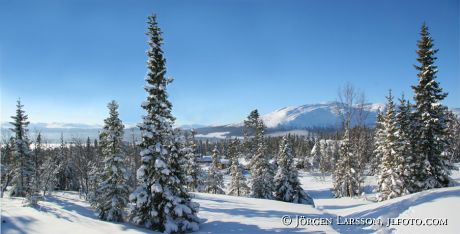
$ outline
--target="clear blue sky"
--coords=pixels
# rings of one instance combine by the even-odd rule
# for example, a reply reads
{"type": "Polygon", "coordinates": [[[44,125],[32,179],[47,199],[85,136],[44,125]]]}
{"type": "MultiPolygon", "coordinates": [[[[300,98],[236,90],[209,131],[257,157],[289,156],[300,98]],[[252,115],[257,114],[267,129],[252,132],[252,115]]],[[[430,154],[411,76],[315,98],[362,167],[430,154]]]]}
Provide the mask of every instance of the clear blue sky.
{"type": "Polygon", "coordinates": [[[348,82],[364,90],[369,102],[383,102],[388,89],[393,89],[395,96],[403,92],[411,96],[410,85],[417,83],[415,68],[416,44],[422,22],[427,22],[438,49],[439,80],[444,90],[450,93],[444,104],[460,108],[459,48],[459,0],[422,1],[380,1],[280,0],[276,1],[210,0],[204,1],[104,0],[64,0],[42,1],[0,0],[0,60],[2,121],[9,121],[14,112],[15,100],[20,97],[32,122],[66,122],[100,124],[107,114],[106,104],[112,99],[119,101],[122,120],[127,123],[138,123],[143,112],[139,105],[145,98],[143,87],[146,70],[146,16],[156,12],[165,40],[164,48],[169,75],[176,79],[168,89],[178,124],[198,123],[211,124],[238,122],[256,107],[264,114],[281,107],[335,100],[338,87],[348,82]]]}

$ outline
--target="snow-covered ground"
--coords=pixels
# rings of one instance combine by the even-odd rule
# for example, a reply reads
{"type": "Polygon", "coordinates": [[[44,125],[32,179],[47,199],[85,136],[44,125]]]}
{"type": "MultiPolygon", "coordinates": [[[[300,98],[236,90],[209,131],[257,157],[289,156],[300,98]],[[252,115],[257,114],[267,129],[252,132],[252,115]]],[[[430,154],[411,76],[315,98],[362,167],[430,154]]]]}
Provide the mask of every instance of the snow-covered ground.
{"type": "MultiPolygon", "coordinates": [[[[459,233],[460,227],[460,216],[455,212],[460,211],[460,186],[431,190],[405,196],[378,203],[373,201],[375,194],[371,193],[375,185],[375,180],[371,177],[366,178],[364,191],[366,194],[359,198],[333,198],[331,193],[332,181],[330,176],[323,177],[318,174],[308,173],[301,173],[301,181],[304,187],[315,200],[316,208],[307,205],[295,204],[276,201],[199,193],[194,193],[195,200],[201,204],[199,215],[203,222],[198,233],[282,233],[291,232],[348,233],[393,233],[459,233]],[[339,215],[342,223],[347,218],[375,220],[382,220],[382,225],[340,225],[336,222],[339,215]],[[395,218],[394,222],[402,218],[411,222],[423,222],[419,225],[412,225],[386,226],[388,218],[395,218]],[[303,224],[321,218],[323,222],[331,220],[333,224],[325,225],[302,225],[296,227],[298,220],[303,224]],[[430,224],[447,220],[447,225],[434,225],[430,224]],[[286,223],[292,222],[289,226],[282,223],[283,216],[286,223]]],[[[23,199],[17,198],[1,198],[2,219],[1,228],[2,233],[44,233],[48,234],[59,233],[155,233],[130,224],[105,222],[98,220],[88,203],[84,201],[74,192],[57,192],[52,196],[48,197],[36,208],[23,206],[23,199]]],[[[452,176],[460,185],[460,173],[456,170],[452,176]]]]}

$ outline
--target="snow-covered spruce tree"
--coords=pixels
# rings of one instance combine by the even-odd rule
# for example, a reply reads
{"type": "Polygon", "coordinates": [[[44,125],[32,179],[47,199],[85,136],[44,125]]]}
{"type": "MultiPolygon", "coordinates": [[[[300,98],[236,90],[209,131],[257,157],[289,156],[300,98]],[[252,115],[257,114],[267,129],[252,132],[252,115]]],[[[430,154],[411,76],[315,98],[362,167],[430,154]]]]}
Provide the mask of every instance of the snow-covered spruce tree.
{"type": "Polygon", "coordinates": [[[26,197],[32,206],[36,203],[35,196],[37,192],[34,189],[34,180],[33,178],[35,174],[34,169],[34,162],[29,147],[29,141],[27,136],[28,116],[26,115],[20,100],[17,100],[17,106],[16,115],[11,118],[15,121],[9,123],[14,127],[11,129],[14,133],[14,149],[13,153],[14,157],[13,174],[13,178],[11,183],[12,187],[10,191],[10,196],[21,197],[26,197]]]}
{"type": "MultiPolygon", "coordinates": [[[[183,233],[188,230],[194,230],[198,228],[199,219],[196,215],[199,208],[199,204],[195,202],[192,202],[191,197],[186,187],[186,178],[187,176],[183,165],[188,162],[182,150],[180,150],[181,144],[179,143],[178,136],[175,136],[176,139],[173,144],[169,146],[170,155],[168,158],[168,163],[170,170],[171,182],[169,190],[171,194],[176,194],[176,198],[178,202],[174,208],[170,218],[171,223],[169,229],[173,232],[183,233]],[[182,227],[181,229],[177,229],[177,227],[182,227]]],[[[164,231],[168,232],[170,231],[166,230],[164,231]]]]}
{"type": "Polygon", "coordinates": [[[311,152],[312,160],[312,165],[314,169],[319,169],[322,156],[321,149],[321,143],[319,137],[316,137],[315,139],[315,143],[313,147],[311,152]]]}
{"type": "Polygon", "coordinates": [[[56,189],[61,190],[67,190],[69,182],[68,183],[69,178],[68,177],[70,169],[68,166],[69,156],[67,150],[66,144],[64,140],[63,134],[61,131],[59,150],[58,148],[55,162],[58,163],[55,165],[58,173],[57,174],[57,178],[56,189]]]}
{"type": "Polygon", "coordinates": [[[186,169],[186,181],[187,187],[189,191],[193,191],[200,192],[204,190],[204,177],[203,172],[198,162],[198,158],[196,155],[196,150],[197,146],[196,145],[194,136],[195,132],[192,130],[186,137],[185,147],[183,149],[184,154],[187,161],[185,164],[186,169]]]}
{"type": "Polygon", "coordinates": [[[100,134],[100,142],[104,159],[104,169],[102,173],[102,178],[104,180],[100,183],[96,192],[96,202],[95,206],[97,210],[99,218],[103,220],[119,222],[123,221],[123,214],[128,202],[129,188],[126,183],[128,178],[127,171],[125,167],[125,157],[122,147],[122,143],[124,131],[124,126],[122,122],[119,118],[118,109],[118,105],[115,101],[111,101],[108,105],[109,113],[109,117],[104,120],[104,127],[100,134]]]}
{"type": "Polygon", "coordinates": [[[403,173],[405,160],[399,152],[399,139],[397,134],[398,128],[395,113],[395,107],[393,101],[393,97],[390,90],[387,100],[386,111],[384,118],[384,138],[382,150],[382,162],[379,169],[378,186],[379,195],[378,196],[379,201],[395,198],[408,193],[407,189],[404,184],[405,181],[403,173]]]}
{"type": "Polygon", "coordinates": [[[419,157],[417,161],[420,168],[417,169],[417,180],[418,190],[436,188],[448,186],[451,165],[447,157],[443,153],[446,147],[447,135],[448,135],[445,114],[447,108],[440,103],[447,95],[442,89],[436,79],[437,67],[434,63],[436,59],[435,55],[438,50],[433,48],[433,41],[429,33],[426,24],[423,24],[421,30],[421,37],[417,44],[418,48],[417,52],[418,56],[417,61],[420,63],[414,67],[418,70],[418,84],[412,87],[415,94],[414,98],[415,102],[415,112],[414,116],[416,124],[414,129],[416,130],[415,135],[416,139],[415,144],[416,145],[415,154],[419,157]]]}
{"type": "Polygon", "coordinates": [[[416,170],[416,164],[414,152],[413,126],[412,113],[412,107],[409,101],[402,96],[399,100],[400,101],[397,112],[396,116],[396,120],[398,127],[398,129],[396,134],[398,138],[397,145],[397,152],[401,159],[401,163],[397,167],[402,174],[404,189],[408,191],[404,193],[416,191],[414,189],[416,178],[415,179],[416,170]]]}
{"type": "Polygon", "coordinates": [[[337,162],[335,170],[333,176],[334,181],[333,184],[334,193],[335,197],[351,197],[359,195],[361,188],[362,177],[359,173],[357,159],[352,150],[352,146],[350,142],[349,129],[346,127],[344,136],[342,141],[340,145],[339,154],[340,156],[337,162]]]}
{"type": "Polygon", "coordinates": [[[371,160],[370,165],[370,170],[371,174],[376,175],[380,174],[379,173],[379,166],[381,165],[383,156],[383,152],[384,142],[385,136],[384,121],[383,113],[379,109],[377,113],[375,129],[374,136],[374,150],[373,152],[374,156],[371,160]]]}
{"type": "Polygon", "coordinates": [[[40,190],[41,176],[42,172],[40,167],[42,164],[43,158],[43,145],[41,133],[39,132],[36,139],[35,144],[34,142],[33,159],[34,174],[33,179],[34,189],[38,194],[40,190]]]}
{"type": "Polygon", "coordinates": [[[460,162],[460,118],[453,113],[452,111],[448,111],[447,116],[448,120],[448,146],[446,150],[448,157],[451,162],[460,162]]]}
{"type": "Polygon", "coordinates": [[[262,120],[259,118],[256,130],[256,134],[253,141],[257,143],[257,149],[254,155],[251,160],[251,165],[250,169],[251,175],[251,196],[255,198],[273,199],[273,194],[274,190],[273,183],[273,179],[274,175],[273,168],[270,163],[266,151],[266,147],[264,139],[264,133],[265,127],[262,120]]]}
{"type": "Polygon", "coordinates": [[[329,172],[331,167],[331,157],[332,153],[331,146],[326,139],[322,141],[320,141],[320,148],[321,156],[319,164],[319,169],[323,177],[324,177],[324,173],[329,172]]]}
{"type": "Polygon", "coordinates": [[[208,173],[206,184],[206,191],[207,193],[218,194],[224,194],[223,186],[224,188],[223,180],[223,176],[219,169],[219,153],[216,145],[213,151],[212,158],[212,162],[210,167],[208,173]]]}
{"type": "Polygon", "coordinates": [[[245,196],[249,194],[250,190],[246,182],[246,178],[243,174],[243,169],[239,163],[238,158],[238,150],[239,140],[237,139],[233,139],[229,145],[228,154],[229,159],[230,157],[231,163],[230,173],[231,177],[231,181],[229,185],[228,193],[229,195],[240,196],[245,196]]]}
{"type": "Polygon", "coordinates": [[[140,145],[141,165],[137,172],[138,187],[130,196],[130,219],[135,223],[151,229],[168,233],[175,232],[184,232],[188,230],[198,230],[198,219],[196,215],[198,211],[198,205],[190,202],[187,194],[177,192],[182,185],[177,183],[179,179],[170,166],[171,149],[174,140],[172,128],[174,118],[171,113],[171,104],[168,99],[166,87],[172,80],[165,77],[166,70],[165,61],[161,47],[163,42],[160,30],[156,21],[156,16],[148,16],[148,23],[149,49],[147,53],[148,57],[148,71],[145,89],[148,94],[147,100],[141,106],[148,112],[143,118],[143,123],[139,126],[142,132],[142,141],[140,145]]]}
{"type": "Polygon", "coordinates": [[[275,196],[276,200],[295,203],[308,204],[314,205],[313,199],[303,190],[299,181],[297,169],[294,166],[293,161],[292,148],[287,136],[284,136],[280,144],[279,153],[277,160],[278,167],[277,172],[274,178],[275,196]]]}

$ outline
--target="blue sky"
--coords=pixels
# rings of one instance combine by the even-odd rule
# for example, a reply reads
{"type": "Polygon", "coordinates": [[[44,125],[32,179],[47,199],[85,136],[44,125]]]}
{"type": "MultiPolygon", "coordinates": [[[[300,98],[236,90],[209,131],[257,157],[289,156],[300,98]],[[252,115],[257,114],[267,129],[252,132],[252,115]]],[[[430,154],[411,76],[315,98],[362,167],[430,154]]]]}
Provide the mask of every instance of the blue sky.
{"type": "Polygon", "coordinates": [[[338,87],[348,82],[365,92],[369,102],[383,102],[389,88],[393,89],[395,96],[401,93],[412,94],[410,86],[416,83],[415,52],[421,24],[426,21],[439,51],[437,64],[439,68],[438,79],[449,95],[444,104],[453,107],[460,107],[459,49],[459,0],[427,1],[370,1],[292,0],[282,1],[258,0],[187,1],[119,0],[65,0],[43,1],[0,0],[0,43],[1,121],[9,121],[14,112],[16,99],[20,97],[32,122],[64,122],[100,124],[107,114],[106,104],[113,99],[119,101],[121,118],[126,123],[138,123],[143,112],[139,105],[145,98],[143,87],[146,70],[146,16],[156,12],[165,40],[164,48],[169,76],[176,78],[168,89],[178,124],[200,123],[211,124],[238,122],[256,107],[262,113],[267,113],[280,107],[336,100],[338,87]]]}

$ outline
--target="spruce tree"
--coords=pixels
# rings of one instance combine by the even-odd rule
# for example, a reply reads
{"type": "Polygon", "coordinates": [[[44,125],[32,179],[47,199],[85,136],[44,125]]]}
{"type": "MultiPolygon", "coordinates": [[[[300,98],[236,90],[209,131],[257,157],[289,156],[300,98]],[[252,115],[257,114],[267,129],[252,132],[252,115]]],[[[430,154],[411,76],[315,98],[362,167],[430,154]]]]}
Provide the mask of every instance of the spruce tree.
{"type": "Polygon", "coordinates": [[[321,149],[321,145],[319,137],[316,137],[315,139],[315,143],[312,150],[311,154],[312,156],[312,164],[313,168],[318,169],[319,169],[322,156],[321,149]]]}
{"type": "Polygon", "coordinates": [[[139,126],[142,132],[142,141],[140,145],[141,165],[137,172],[138,187],[130,196],[130,220],[139,225],[143,225],[148,228],[168,233],[175,232],[181,232],[198,229],[198,220],[196,216],[198,205],[189,201],[189,195],[177,186],[185,186],[178,183],[177,168],[172,168],[170,163],[175,161],[171,159],[171,151],[174,141],[172,126],[174,121],[171,111],[172,106],[168,99],[166,87],[172,80],[165,77],[166,70],[165,61],[161,47],[163,43],[160,29],[157,24],[155,15],[148,17],[148,32],[150,48],[147,53],[148,59],[148,71],[145,89],[148,94],[147,100],[141,105],[147,113],[143,118],[143,123],[139,126]]]}
{"type": "Polygon", "coordinates": [[[224,185],[223,182],[223,176],[219,169],[219,153],[216,145],[213,151],[212,158],[212,162],[208,172],[207,182],[206,185],[206,192],[214,194],[224,194],[224,190],[223,189],[224,185]]]}
{"type": "Polygon", "coordinates": [[[404,193],[415,191],[415,184],[416,164],[414,152],[415,142],[414,144],[413,130],[412,107],[409,101],[405,99],[404,95],[399,99],[400,101],[396,116],[396,120],[398,127],[397,133],[396,134],[398,138],[397,147],[397,154],[401,157],[399,165],[396,166],[402,174],[401,175],[403,179],[403,186],[406,191],[404,193]]]}
{"type": "Polygon", "coordinates": [[[414,92],[415,108],[414,120],[415,118],[415,128],[416,132],[414,132],[416,139],[415,143],[417,147],[415,153],[418,157],[417,162],[419,166],[417,170],[417,185],[419,190],[443,187],[448,186],[450,173],[449,169],[451,166],[446,156],[443,152],[445,150],[447,138],[447,128],[445,114],[447,108],[440,103],[447,95],[442,89],[436,79],[438,70],[435,64],[436,59],[435,55],[439,50],[433,48],[434,45],[426,24],[423,24],[421,30],[421,37],[417,44],[418,48],[417,52],[418,56],[417,60],[419,64],[414,66],[418,71],[418,84],[412,87],[414,92]]]}
{"type": "Polygon", "coordinates": [[[188,160],[185,164],[185,168],[187,176],[186,179],[187,188],[191,191],[199,192],[204,190],[204,177],[203,172],[198,162],[198,158],[196,154],[196,150],[197,146],[196,145],[194,135],[195,137],[195,132],[192,130],[190,134],[186,136],[185,148],[183,149],[185,157],[188,160]]]}
{"type": "Polygon", "coordinates": [[[26,197],[32,205],[36,202],[33,198],[36,194],[34,183],[34,162],[29,147],[29,140],[27,136],[28,128],[28,118],[19,99],[17,103],[16,115],[11,117],[14,121],[9,123],[14,126],[11,130],[14,132],[14,149],[13,153],[14,157],[13,178],[11,183],[12,187],[10,191],[10,196],[21,197],[26,197]]]}
{"type": "Polygon", "coordinates": [[[335,197],[351,197],[359,195],[361,188],[362,178],[359,172],[357,159],[352,150],[352,146],[350,140],[349,129],[346,127],[344,136],[342,141],[340,145],[339,156],[333,176],[333,185],[334,193],[335,197]]]}
{"type": "Polygon", "coordinates": [[[229,195],[240,196],[245,196],[249,194],[250,190],[246,182],[246,178],[243,174],[243,170],[240,164],[239,165],[238,150],[239,140],[235,139],[229,144],[228,157],[230,158],[231,162],[231,166],[230,170],[231,180],[229,187],[228,192],[229,195]]]}
{"type": "Polygon", "coordinates": [[[266,144],[264,140],[264,135],[265,127],[261,119],[258,119],[256,127],[256,132],[254,138],[254,142],[257,143],[257,149],[254,155],[251,160],[251,166],[250,170],[251,174],[251,196],[255,198],[272,199],[274,190],[273,185],[273,176],[274,178],[273,168],[270,163],[266,150],[266,144]]]}
{"type": "Polygon", "coordinates": [[[296,203],[306,204],[310,204],[314,206],[313,200],[302,188],[298,178],[298,173],[295,167],[294,168],[292,149],[290,142],[288,140],[287,136],[284,136],[280,144],[279,154],[277,158],[278,169],[274,179],[275,199],[281,201],[296,203]]]}
{"type": "Polygon", "coordinates": [[[39,132],[36,139],[34,149],[33,160],[34,174],[33,178],[34,190],[38,192],[40,191],[41,177],[41,170],[40,168],[43,162],[42,155],[43,157],[43,145],[41,133],[39,132]]]}
{"type": "Polygon", "coordinates": [[[104,126],[102,131],[100,134],[100,142],[104,159],[104,169],[102,173],[102,177],[103,181],[99,184],[95,206],[98,212],[99,218],[103,220],[119,222],[123,221],[123,214],[128,202],[129,188],[126,183],[128,178],[127,170],[125,166],[126,158],[122,148],[122,143],[124,131],[124,126],[122,122],[119,118],[118,109],[118,105],[114,100],[108,104],[109,113],[109,117],[104,120],[104,126]]]}
{"type": "Polygon", "coordinates": [[[386,113],[384,117],[384,139],[382,153],[382,164],[380,165],[378,182],[379,200],[385,200],[397,197],[408,193],[404,185],[403,169],[405,162],[399,150],[399,141],[397,133],[398,129],[396,121],[395,108],[393,101],[393,97],[390,90],[389,96],[387,96],[387,100],[386,113]]]}
{"type": "Polygon", "coordinates": [[[382,112],[381,113],[380,108],[377,113],[375,129],[374,136],[374,156],[371,160],[371,164],[370,166],[371,172],[374,176],[379,174],[379,168],[382,162],[383,155],[384,139],[385,137],[384,120],[382,112]]]}
{"type": "Polygon", "coordinates": [[[452,111],[448,111],[448,113],[446,113],[448,120],[448,146],[446,150],[449,159],[452,163],[456,162],[460,162],[460,118],[453,113],[452,111]]]}

